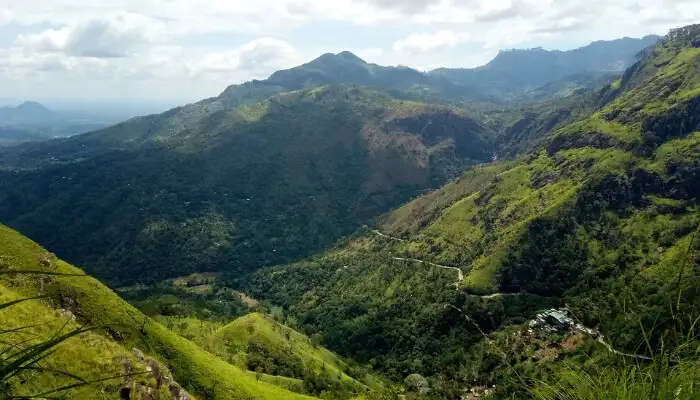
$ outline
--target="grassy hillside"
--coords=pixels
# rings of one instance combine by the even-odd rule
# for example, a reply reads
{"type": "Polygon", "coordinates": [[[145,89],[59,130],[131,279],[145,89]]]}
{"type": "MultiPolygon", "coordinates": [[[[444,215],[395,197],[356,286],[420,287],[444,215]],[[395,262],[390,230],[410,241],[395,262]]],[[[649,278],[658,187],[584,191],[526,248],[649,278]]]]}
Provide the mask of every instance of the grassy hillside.
{"type": "MultiPolygon", "coordinates": [[[[44,362],[44,367],[69,372],[88,381],[125,374],[124,365],[131,364],[136,372],[146,371],[147,365],[135,357],[129,349],[97,332],[87,332],[58,345],[55,353],[44,362]]],[[[2,336],[2,351],[6,352],[10,343],[21,343],[31,338],[37,341],[50,338],[60,332],[66,333],[81,326],[72,320],[71,314],[39,301],[21,303],[2,311],[3,330],[30,325],[33,327],[11,334],[5,332],[2,336]]],[[[30,374],[31,378],[23,381],[17,379],[11,383],[9,390],[13,395],[34,395],[80,381],[58,374],[46,373],[30,374]]],[[[96,392],[105,392],[105,398],[118,399],[120,387],[126,384],[127,378],[117,378],[68,391],[71,399],[93,399],[96,392]]],[[[24,296],[0,283],[0,304],[23,298],[24,296]]],[[[155,381],[148,374],[134,377],[150,387],[156,387],[155,381]]],[[[165,393],[160,393],[158,398],[169,399],[166,386],[165,393]]]]}
{"type": "Polygon", "coordinates": [[[326,247],[373,218],[426,189],[437,187],[470,165],[491,159],[490,131],[461,110],[393,99],[382,92],[343,86],[331,86],[282,94],[259,103],[232,108],[202,102],[155,116],[134,119],[104,130],[64,140],[15,148],[4,153],[0,177],[0,220],[31,236],[67,260],[85,266],[90,273],[112,284],[155,281],[196,272],[227,271],[238,274],[266,265],[295,260],[326,247]]]}
{"type": "MultiPolygon", "coordinates": [[[[77,325],[105,327],[77,336],[60,345],[46,361],[47,365],[90,379],[120,374],[123,362],[132,362],[135,369],[145,370],[143,363],[135,359],[130,349],[136,347],[166,366],[172,373],[175,380],[198,398],[207,399],[300,399],[309,398],[260,381],[246,372],[218,358],[146,317],[96,280],[87,276],[72,276],[8,274],[2,276],[0,297],[3,301],[29,296],[46,295],[47,299],[24,303],[2,310],[3,329],[41,323],[27,332],[45,337],[77,325]]],[[[19,270],[45,271],[51,273],[82,274],[82,271],[56,258],[33,242],[5,226],[0,226],[0,265],[4,271],[19,270]]],[[[52,387],[73,382],[70,377],[50,375],[33,376],[30,381],[18,380],[13,383],[17,393],[35,393],[52,387]]],[[[118,398],[119,379],[71,392],[69,398],[93,399],[98,391],[104,391],[106,398],[118,398]]],[[[162,399],[169,394],[162,387],[162,399]]],[[[17,334],[16,339],[21,339],[23,334],[17,334]]],[[[149,380],[148,375],[138,379],[149,380]]]]}
{"type": "MultiPolygon", "coordinates": [[[[589,358],[618,367],[621,360],[605,357],[606,347],[584,340],[571,352],[556,350],[571,347],[569,342],[539,342],[528,335],[526,321],[542,308],[565,305],[584,326],[597,327],[615,348],[648,355],[681,345],[681,337],[691,336],[690,349],[698,343],[692,328],[700,298],[697,231],[700,218],[698,199],[700,156],[700,92],[699,25],[674,31],[600,94],[600,107],[588,116],[552,131],[538,150],[509,162],[499,162],[473,169],[459,179],[386,215],[375,231],[370,229],[327,253],[299,263],[259,271],[248,285],[253,294],[285,306],[309,330],[322,332],[331,350],[372,363],[398,381],[415,372],[432,376],[431,382],[446,397],[456,397],[464,388],[487,387],[498,382],[497,394],[524,393],[529,387],[521,379],[550,379],[549,371],[558,369],[556,359],[573,357],[579,365],[589,358]]],[[[684,357],[698,357],[692,351],[684,357]]]]}
{"type": "Polygon", "coordinates": [[[313,390],[313,385],[337,386],[355,392],[367,390],[368,386],[380,389],[382,385],[379,380],[358,367],[354,367],[320,345],[317,338],[311,338],[277,322],[270,317],[260,313],[252,313],[239,318],[217,330],[204,339],[207,347],[222,358],[232,360],[236,363],[252,371],[301,379],[313,390]],[[319,382],[324,379],[330,382],[319,382]]]}

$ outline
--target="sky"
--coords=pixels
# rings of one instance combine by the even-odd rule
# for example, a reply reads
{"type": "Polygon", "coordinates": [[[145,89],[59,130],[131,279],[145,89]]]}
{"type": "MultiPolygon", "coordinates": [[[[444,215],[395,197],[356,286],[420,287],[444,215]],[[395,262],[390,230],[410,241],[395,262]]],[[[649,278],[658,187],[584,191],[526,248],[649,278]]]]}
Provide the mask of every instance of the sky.
{"type": "Polygon", "coordinates": [[[385,65],[405,65],[424,71],[438,67],[472,67],[487,63],[501,49],[538,47],[566,50],[586,45],[592,41],[666,33],[671,28],[700,22],[700,1],[696,0],[493,0],[483,1],[461,0],[132,0],[0,0],[0,101],[59,99],[69,101],[157,101],[178,104],[218,95],[227,85],[253,79],[262,79],[277,70],[301,64],[327,52],[351,51],[367,61],[385,65]]]}

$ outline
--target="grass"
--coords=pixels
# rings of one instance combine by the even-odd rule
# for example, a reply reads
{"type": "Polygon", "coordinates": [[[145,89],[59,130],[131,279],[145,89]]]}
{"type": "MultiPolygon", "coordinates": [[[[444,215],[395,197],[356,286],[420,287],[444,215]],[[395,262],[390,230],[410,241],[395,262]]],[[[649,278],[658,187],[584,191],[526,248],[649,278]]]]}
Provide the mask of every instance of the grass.
{"type": "Polygon", "coordinates": [[[630,147],[641,143],[641,136],[639,126],[622,124],[615,121],[606,119],[600,111],[582,120],[570,124],[563,127],[557,131],[556,135],[573,139],[580,139],[588,135],[604,135],[612,138],[618,143],[624,146],[630,147]]]}
{"type": "Polygon", "coordinates": [[[248,374],[256,378],[256,380],[274,385],[275,386],[281,387],[294,392],[300,393],[304,393],[304,384],[303,380],[299,379],[282,376],[257,373],[253,371],[248,371],[248,374]]]}
{"type": "Polygon", "coordinates": [[[322,367],[331,376],[342,382],[364,387],[363,383],[354,378],[347,375],[348,365],[335,354],[319,345],[313,345],[309,337],[275,321],[269,316],[259,313],[252,313],[237,319],[214,332],[208,339],[208,342],[217,353],[223,351],[222,357],[236,359],[245,358],[245,352],[250,341],[254,339],[259,343],[264,343],[266,347],[278,350],[279,354],[290,353],[301,359],[304,367],[320,375],[322,367]]]}
{"type": "MultiPolygon", "coordinates": [[[[54,353],[42,362],[43,367],[59,371],[66,371],[88,381],[124,374],[121,363],[128,361],[134,365],[137,371],[146,371],[146,365],[137,360],[129,350],[95,331],[89,331],[69,339],[56,347],[54,353]]],[[[17,333],[3,335],[0,351],[4,351],[8,343],[18,343],[31,339],[27,344],[49,339],[59,332],[65,333],[80,327],[68,314],[55,309],[43,301],[36,300],[21,303],[0,311],[3,329],[10,329],[31,324],[32,327],[17,333]]],[[[23,383],[15,385],[14,396],[31,395],[78,382],[63,375],[49,373],[31,373],[23,383]]],[[[117,399],[116,389],[124,379],[115,379],[88,386],[77,388],[70,392],[70,399],[94,399],[96,392],[105,393],[104,398],[117,399]]],[[[0,284],[0,304],[25,297],[7,286],[0,284]]],[[[147,380],[145,376],[140,378],[147,380]]]]}
{"type": "Polygon", "coordinates": [[[665,143],[658,148],[653,159],[646,162],[646,168],[656,172],[665,174],[669,173],[669,165],[689,164],[695,162],[700,159],[700,132],[693,132],[684,138],[674,139],[665,143]]]}
{"type": "Polygon", "coordinates": [[[579,367],[571,366],[560,372],[556,383],[542,383],[532,390],[534,399],[539,400],[634,400],[643,399],[666,400],[693,400],[700,397],[700,363],[696,360],[687,360],[676,363],[669,363],[669,359],[657,358],[650,364],[646,365],[633,364],[620,367],[611,366],[595,367],[589,370],[579,367]]]}
{"type": "MultiPolygon", "coordinates": [[[[246,372],[205,351],[190,341],[179,336],[142,314],[92,277],[25,277],[17,276],[0,282],[4,286],[11,286],[14,292],[21,296],[30,296],[45,292],[56,299],[70,300],[75,306],[75,312],[82,322],[98,326],[108,326],[117,331],[123,338],[119,346],[107,345],[101,350],[101,345],[110,341],[106,336],[99,336],[103,339],[88,339],[99,345],[92,349],[100,353],[96,353],[79,346],[68,356],[72,363],[83,365],[100,362],[100,356],[108,357],[135,346],[168,366],[178,382],[195,395],[217,399],[310,399],[311,397],[293,393],[279,387],[259,381],[246,372]]],[[[51,266],[43,266],[38,263],[47,253],[44,249],[11,229],[0,225],[0,254],[4,263],[14,269],[43,269],[66,273],[83,273],[78,269],[52,256],[51,266]]],[[[51,315],[51,307],[44,306],[43,312],[21,314],[10,309],[5,310],[18,323],[29,324],[45,312],[51,315]]]]}
{"type": "MultiPolygon", "coordinates": [[[[597,149],[585,147],[561,151],[554,158],[544,153],[510,168],[495,166],[474,171],[470,174],[484,173],[488,180],[474,175],[470,180],[480,183],[478,191],[473,185],[469,191],[455,184],[446,186],[437,193],[428,195],[434,198],[453,199],[449,205],[445,206],[432,222],[409,241],[397,245],[397,249],[410,257],[432,261],[442,264],[462,267],[467,274],[463,286],[471,292],[484,294],[497,291],[499,285],[498,276],[504,260],[533,219],[553,214],[563,207],[568,207],[576,197],[584,182],[596,176],[600,176],[614,172],[623,173],[638,160],[632,154],[618,149],[597,149]],[[459,199],[459,194],[467,194],[459,199]]],[[[408,205],[400,209],[398,215],[390,215],[391,226],[400,226],[400,218],[411,218],[416,211],[406,212],[412,206],[408,205]]]]}

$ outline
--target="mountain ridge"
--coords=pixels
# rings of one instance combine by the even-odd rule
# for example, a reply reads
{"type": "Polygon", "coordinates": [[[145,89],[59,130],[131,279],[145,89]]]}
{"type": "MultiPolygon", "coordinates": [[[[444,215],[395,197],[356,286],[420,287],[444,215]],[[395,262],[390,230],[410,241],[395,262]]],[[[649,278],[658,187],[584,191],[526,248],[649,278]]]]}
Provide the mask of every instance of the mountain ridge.
{"type": "MultiPolygon", "coordinates": [[[[458,179],[381,217],[374,231],[367,229],[322,254],[291,264],[263,268],[239,284],[251,294],[285,308],[309,330],[322,333],[333,350],[361,361],[375,360],[380,369],[396,381],[414,373],[432,377],[431,381],[444,396],[457,398],[467,388],[495,386],[498,397],[525,392],[521,378],[540,380],[550,372],[553,386],[565,382],[567,361],[585,364],[589,359],[609,363],[609,349],[589,341],[594,337],[579,337],[575,346],[560,336],[548,340],[529,323],[542,309],[567,310],[584,326],[595,326],[618,348],[633,354],[645,346],[637,339],[646,334],[649,358],[681,329],[667,310],[671,301],[674,315],[693,315],[698,303],[697,267],[700,242],[696,239],[700,218],[698,209],[700,154],[700,123],[697,110],[700,97],[700,26],[690,26],[673,33],[650,49],[616,81],[597,93],[599,105],[589,114],[546,133],[540,146],[518,157],[472,168],[458,179]],[[452,269],[462,269],[463,278],[452,269]]],[[[698,360],[695,352],[687,360],[698,360]]]]}
{"type": "Polygon", "coordinates": [[[62,256],[85,266],[101,278],[161,279],[195,272],[227,269],[240,272],[289,259],[336,240],[372,218],[426,188],[438,186],[468,166],[491,158],[490,130],[459,109],[399,100],[380,92],[348,86],[327,86],[282,94],[256,104],[212,112],[174,110],[158,116],[135,119],[102,131],[58,141],[16,148],[10,154],[22,163],[40,160],[26,169],[7,169],[1,172],[3,190],[0,211],[2,218],[35,237],[62,256]],[[95,208],[91,199],[109,197],[115,202],[107,208],[95,208]],[[40,217],[40,210],[56,210],[71,203],[70,211],[40,217]],[[93,231],[90,241],[82,240],[82,229],[93,231]],[[112,229],[118,225],[132,234],[123,236],[112,229]],[[177,227],[182,225],[193,230],[187,234],[177,227]],[[89,248],[106,251],[100,255],[89,248]],[[127,272],[148,271],[146,275],[127,272]],[[47,179],[54,184],[39,183],[47,179]]]}

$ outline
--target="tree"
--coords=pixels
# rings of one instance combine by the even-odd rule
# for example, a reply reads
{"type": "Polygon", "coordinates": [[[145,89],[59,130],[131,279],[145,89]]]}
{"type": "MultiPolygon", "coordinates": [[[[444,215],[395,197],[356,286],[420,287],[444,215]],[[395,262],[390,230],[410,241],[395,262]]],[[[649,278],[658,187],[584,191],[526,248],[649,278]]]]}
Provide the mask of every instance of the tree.
{"type": "Polygon", "coordinates": [[[404,382],[409,390],[416,392],[422,395],[427,394],[430,390],[429,384],[426,378],[419,374],[415,373],[409,375],[405,378],[404,382]]]}
{"type": "Polygon", "coordinates": [[[315,348],[321,345],[323,341],[323,336],[319,333],[315,333],[311,335],[310,340],[313,347],[315,348]]]}

